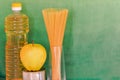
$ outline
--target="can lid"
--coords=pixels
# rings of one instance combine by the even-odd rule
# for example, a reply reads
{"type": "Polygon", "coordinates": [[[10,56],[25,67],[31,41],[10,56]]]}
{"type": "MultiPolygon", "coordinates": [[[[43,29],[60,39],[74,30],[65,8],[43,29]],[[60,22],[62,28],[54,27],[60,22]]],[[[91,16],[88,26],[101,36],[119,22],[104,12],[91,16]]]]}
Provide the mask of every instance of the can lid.
{"type": "Polygon", "coordinates": [[[20,11],[22,8],[22,4],[19,2],[16,2],[12,3],[12,10],[15,11],[20,11]]]}

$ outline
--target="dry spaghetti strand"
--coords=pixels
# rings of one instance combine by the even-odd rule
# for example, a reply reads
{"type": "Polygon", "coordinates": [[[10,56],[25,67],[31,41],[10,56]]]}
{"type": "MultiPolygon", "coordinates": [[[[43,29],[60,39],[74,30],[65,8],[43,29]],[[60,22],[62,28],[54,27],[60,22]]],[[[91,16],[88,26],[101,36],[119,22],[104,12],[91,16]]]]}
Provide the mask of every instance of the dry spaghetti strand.
{"type": "Polygon", "coordinates": [[[66,9],[57,9],[51,8],[49,9],[45,9],[42,11],[44,19],[45,25],[46,25],[46,29],[47,31],[50,44],[51,51],[52,53],[51,52],[52,58],[52,80],[61,80],[61,66],[60,62],[61,64],[61,59],[62,45],[63,39],[65,28],[67,18],[68,12],[68,10],[66,9]]]}

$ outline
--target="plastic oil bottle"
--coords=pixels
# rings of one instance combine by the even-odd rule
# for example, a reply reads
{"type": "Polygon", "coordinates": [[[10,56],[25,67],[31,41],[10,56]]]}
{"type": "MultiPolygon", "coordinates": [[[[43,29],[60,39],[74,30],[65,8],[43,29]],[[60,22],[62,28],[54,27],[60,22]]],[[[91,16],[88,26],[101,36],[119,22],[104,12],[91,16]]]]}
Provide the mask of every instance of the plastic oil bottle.
{"type": "Polygon", "coordinates": [[[9,15],[5,18],[5,25],[6,41],[6,50],[5,48],[6,56],[6,80],[22,80],[22,68],[19,54],[21,47],[23,47],[26,43],[27,45],[27,34],[29,31],[29,20],[27,16],[25,14],[21,13],[22,8],[22,4],[20,3],[12,3],[12,9],[13,13],[9,15]]]}

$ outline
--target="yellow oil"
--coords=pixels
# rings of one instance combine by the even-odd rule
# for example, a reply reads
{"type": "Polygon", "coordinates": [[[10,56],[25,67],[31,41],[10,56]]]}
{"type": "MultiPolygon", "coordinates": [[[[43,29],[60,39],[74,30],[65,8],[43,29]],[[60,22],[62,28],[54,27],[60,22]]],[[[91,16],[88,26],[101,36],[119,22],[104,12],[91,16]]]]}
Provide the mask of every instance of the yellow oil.
{"type": "Polygon", "coordinates": [[[22,80],[22,65],[20,59],[20,51],[21,47],[23,47],[26,43],[27,45],[27,34],[29,31],[29,21],[28,17],[24,14],[20,13],[20,11],[16,11],[12,14],[8,15],[5,19],[5,24],[6,40],[6,46],[5,50],[6,54],[6,80],[22,80]]]}

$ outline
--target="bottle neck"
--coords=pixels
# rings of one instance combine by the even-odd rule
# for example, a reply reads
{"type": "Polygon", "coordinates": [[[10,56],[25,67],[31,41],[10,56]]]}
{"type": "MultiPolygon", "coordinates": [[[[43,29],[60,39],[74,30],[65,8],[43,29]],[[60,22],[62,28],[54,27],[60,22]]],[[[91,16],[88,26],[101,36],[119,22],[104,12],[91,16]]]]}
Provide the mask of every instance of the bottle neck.
{"type": "Polygon", "coordinates": [[[20,12],[20,10],[13,10],[14,15],[15,14],[19,14],[20,12]]]}

